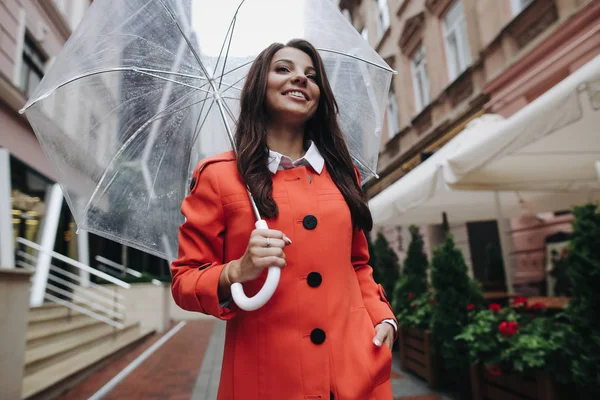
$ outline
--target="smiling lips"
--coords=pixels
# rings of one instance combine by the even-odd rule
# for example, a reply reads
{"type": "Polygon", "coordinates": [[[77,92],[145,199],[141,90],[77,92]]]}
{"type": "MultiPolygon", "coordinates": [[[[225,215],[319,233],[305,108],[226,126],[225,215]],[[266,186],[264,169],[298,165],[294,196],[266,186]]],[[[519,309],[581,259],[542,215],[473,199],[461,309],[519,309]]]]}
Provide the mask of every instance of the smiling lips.
{"type": "Polygon", "coordinates": [[[283,93],[285,96],[289,96],[294,98],[306,100],[308,101],[309,100],[308,95],[301,91],[295,90],[290,90],[292,91],[287,91],[283,93]]]}

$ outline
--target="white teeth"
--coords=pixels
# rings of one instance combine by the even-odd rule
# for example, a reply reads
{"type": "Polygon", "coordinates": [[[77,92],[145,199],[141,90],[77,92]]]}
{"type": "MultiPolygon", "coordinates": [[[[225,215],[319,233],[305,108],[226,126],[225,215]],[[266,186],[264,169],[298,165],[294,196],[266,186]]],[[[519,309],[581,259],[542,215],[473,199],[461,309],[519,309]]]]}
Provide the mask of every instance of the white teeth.
{"type": "Polygon", "coordinates": [[[293,91],[291,92],[287,92],[289,93],[285,94],[291,96],[304,99],[305,98],[303,94],[301,92],[293,91]]]}

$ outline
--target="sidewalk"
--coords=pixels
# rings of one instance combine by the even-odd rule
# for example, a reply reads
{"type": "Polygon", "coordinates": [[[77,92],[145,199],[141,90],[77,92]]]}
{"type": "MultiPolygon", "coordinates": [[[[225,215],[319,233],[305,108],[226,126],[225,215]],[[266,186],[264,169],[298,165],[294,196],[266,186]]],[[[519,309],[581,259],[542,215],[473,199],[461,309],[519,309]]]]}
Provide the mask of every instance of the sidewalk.
{"type": "MultiPolygon", "coordinates": [[[[224,343],[225,323],[212,319],[188,321],[185,326],[113,389],[104,399],[123,399],[216,400],[221,366],[221,359],[224,343]]],[[[87,399],[97,391],[160,338],[157,335],[122,358],[108,364],[64,396],[60,400],[74,400],[87,399]]],[[[425,382],[411,375],[400,372],[399,359],[395,353],[393,362],[392,377],[394,400],[451,400],[450,398],[434,392],[428,388],[425,382]]]]}

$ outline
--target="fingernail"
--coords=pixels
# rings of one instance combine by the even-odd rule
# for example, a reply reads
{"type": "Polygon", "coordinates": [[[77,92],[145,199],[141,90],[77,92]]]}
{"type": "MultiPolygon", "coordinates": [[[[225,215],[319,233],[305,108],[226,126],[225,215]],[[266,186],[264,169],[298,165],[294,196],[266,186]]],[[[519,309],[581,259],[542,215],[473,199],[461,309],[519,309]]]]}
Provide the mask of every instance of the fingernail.
{"type": "Polygon", "coordinates": [[[373,342],[376,346],[380,347],[382,344],[382,343],[379,339],[375,338],[374,340],[373,338],[373,342]]]}
{"type": "Polygon", "coordinates": [[[284,238],[284,242],[285,240],[288,244],[292,244],[291,238],[290,240],[287,236],[284,238]]]}

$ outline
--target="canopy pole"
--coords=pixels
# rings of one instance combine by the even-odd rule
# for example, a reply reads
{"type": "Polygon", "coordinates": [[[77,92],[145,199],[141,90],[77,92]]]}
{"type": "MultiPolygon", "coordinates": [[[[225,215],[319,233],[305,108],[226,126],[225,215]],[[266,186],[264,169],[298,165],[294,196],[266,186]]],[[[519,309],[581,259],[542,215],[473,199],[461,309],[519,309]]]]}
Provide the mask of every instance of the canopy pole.
{"type": "Polygon", "coordinates": [[[494,196],[496,209],[498,230],[504,264],[504,270],[507,292],[510,294],[514,294],[513,280],[514,264],[514,260],[512,256],[513,244],[509,220],[503,217],[500,200],[500,196],[498,191],[494,191],[494,196]]]}

